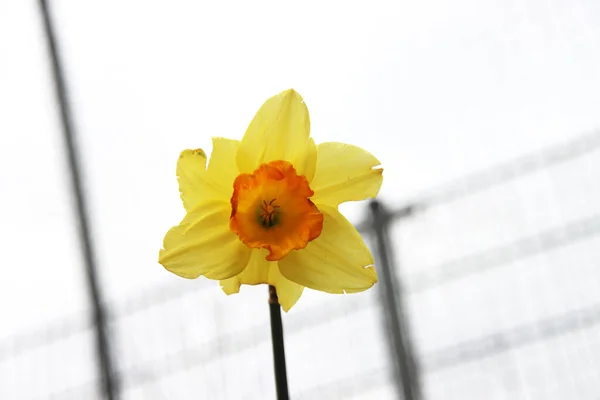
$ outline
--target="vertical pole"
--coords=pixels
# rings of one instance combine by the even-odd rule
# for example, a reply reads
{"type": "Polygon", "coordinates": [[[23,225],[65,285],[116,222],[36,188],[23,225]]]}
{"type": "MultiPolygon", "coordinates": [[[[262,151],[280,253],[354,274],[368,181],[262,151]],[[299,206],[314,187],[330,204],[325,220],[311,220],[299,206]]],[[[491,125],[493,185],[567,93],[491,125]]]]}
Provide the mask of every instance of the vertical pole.
{"type": "MultiPolygon", "coordinates": [[[[393,266],[393,255],[388,240],[390,216],[381,203],[375,200],[370,203],[373,230],[375,235],[377,258],[377,270],[380,275],[380,300],[386,323],[390,349],[390,353],[393,357],[392,361],[399,398],[405,400],[420,400],[421,396],[417,366],[414,356],[409,334],[402,301],[402,295],[393,266]]],[[[407,208],[403,214],[409,216],[411,209],[407,208]]]]}
{"type": "Polygon", "coordinates": [[[106,328],[106,316],[102,304],[102,297],[97,282],[95,258],[90,232],[88,219],[87,206],[81,179],[79,159],[75,142],[71,113],[66,86],[54,30],[47,0],[39,0],[40,10],[42,15],[45,33],[50,57],[56,95],[59,106],[64,142],[70,173],[70,177],[76,212],[80,243],[85,263],[87,280],[93,308],[93,316],[95,324],[96,345],[98,356],[98,361],[101,378],[103,397],[108,400],[117,400],[118,396],[116,380],[113,374],[109,345],[106,328]]]}
{"type": "Polygon", "coordinates": [[[281,308],[278,302],[278,298],[275,286],[269,285],[269,302],[270,314],[271,330],[274,364],[275,380],[276,386],[277,400],[289,400],[285,355],[285,351],[281,313],[281,308]]]}

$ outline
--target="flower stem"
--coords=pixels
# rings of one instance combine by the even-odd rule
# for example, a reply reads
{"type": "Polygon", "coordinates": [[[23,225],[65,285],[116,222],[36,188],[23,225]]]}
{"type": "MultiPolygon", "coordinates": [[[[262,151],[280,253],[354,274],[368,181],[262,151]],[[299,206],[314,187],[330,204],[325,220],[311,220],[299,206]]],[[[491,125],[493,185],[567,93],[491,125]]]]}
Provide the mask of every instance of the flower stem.
{"type": "Polygon", "coordinates": [[[276,385],[277,399],[280,400],[289,400],[285,355],[282,321],[280,306],[275,286],[269,285],[269,303],[270,313],[271,331],[274,363],[275,381],[276,385]]]}

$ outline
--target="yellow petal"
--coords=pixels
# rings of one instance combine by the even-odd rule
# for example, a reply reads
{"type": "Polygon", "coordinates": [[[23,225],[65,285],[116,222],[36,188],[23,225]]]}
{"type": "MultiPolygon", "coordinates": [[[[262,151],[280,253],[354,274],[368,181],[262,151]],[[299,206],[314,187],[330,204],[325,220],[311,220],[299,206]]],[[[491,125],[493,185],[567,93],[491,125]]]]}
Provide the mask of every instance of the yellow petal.
{"type": "Polygon", "coordinates": [[[293,251],[279,261],[279,268],[284,277],[301,285],[317,290],[333,293],[344,293],[359,292],[370,288],[378,281],[373,264],[373,257],[359,234],[349,221],[333,207],[324,205],[317,205],[319,209],[324,215],[323,229],[320,236],[308,244],[305,249],[293,251]]]}
{"type": "Polygon", "coordinates": [[[380,162],[373,155],[358,147],[341,143],[329,142],[321,143],[318,147],[316,170],[314,177],[310,184],[315,193],[311,200],[316,204],[326,204],[332,206],[337,206],[341,203],[348,201],[357,201],[375,197],[378,193],[383,180],[383,169],[374,167],[379,166],[380,162]]]}
{"type": "Polygon", "coordinates": [[[201,202],[203,197],[214,197],[215,193],[213,185],[206,181],[206,164],[207,158],[205,153],[200,149],[195,150],[186,150],[182,151],[178,160],[176,172],[178,179],[180,195],[185,209],[188,211],[201,202]]]}
{"type": "Polygon", "coordinates": [[[265,260],[267,252],[263,249],[253,249],[250,258],[246,267],[241,273],[233,278],[238,280],[240,284],[254,285],[263,284],[268,284],[269,272],[273,267],[277,268],[277,262],[270,262],[265,260]]]}
{"type": "Polygon", "coordinates": [[[282,160],[290,162],[296,167],[299,174],[303,174],[307,171],[312,174],[313,165],[307,165],[306,155],[307,147],[311,146],[309,139],[310,129],[310,122],[308,110],[301,96],[291,88],[267,100],[259,110],[251,122],[241,142],[237,156],[237,165],[240,173],[252,173],[261,164],[277,160],[282,160]]]}
{"type": "Polygon", "coordinates": [[[218,137],[213,137],[212,140],[213,148],[208,166],[208,173],[211,179],[222,184],[227,195],[230,199],[233,191],[233,183],[235,179],[239,174],[235,161],[240,142],[239,141],[218,137]]]}
{"type": "Polygon", "coordinates": [[[316,168],[317,156],[317,147],[313,139],[309,138],[305,152],[304,157],[304,163],[295,166],[298,175],[304,175],[310,183],[314,177],[316,168]]]}
{"type": "Polygon", "coordinates": [[[269,279],[276,288],[277,289],[278,301],[284,311],[287,312],[294,306],[301,296],[303,292],[304,286],[300,285],[285,278],[281,273],[279,268],[272,268],[272,272],[269,279]]]}
{"type": "Polygon", "coordinates": [[[281,275],[278,267],[277,262],[270,262],[265,260],[268,251],[264,249],[253,249],[249,262],[244,271],[234,277],[219,281],[224,292],[229,295],[239,292],[241,284],[255,285],[260,284],[268,284],[276,287],[280,304],[286,313],[299,299],[303,291],[304,287],[295,283],[290,281],[281,275]]]}
{"type": "Polygon", "coordinates": [[[225,279],[239,274],[247,264],[250,256],[251,250],[241,242],[237,236],[229,228],[229,222],[231,210],[229,203],[218,201],[201,202],[202,203],[186,215],[181,224],[170,229],[165,236],[163,246],[159,254],[159,262],[168,270],[182,277],[192,279],[202,275],[212,279],[225,279]]]}
{"type": "Polygon", "coordinates": [[[180,155],[177,165],[176,173],[178,177],[180,194],[186,211],[190,211],[203,201],[218,199],[229,201],[233,191],[233,182],[238,173],[235,163],[235,158],[239,144],[238,141],[219,138],[213,138],[213,149],[207,170],[206,166],[207,156],[201,149],[193,150],[184,150],[180,155]]]}

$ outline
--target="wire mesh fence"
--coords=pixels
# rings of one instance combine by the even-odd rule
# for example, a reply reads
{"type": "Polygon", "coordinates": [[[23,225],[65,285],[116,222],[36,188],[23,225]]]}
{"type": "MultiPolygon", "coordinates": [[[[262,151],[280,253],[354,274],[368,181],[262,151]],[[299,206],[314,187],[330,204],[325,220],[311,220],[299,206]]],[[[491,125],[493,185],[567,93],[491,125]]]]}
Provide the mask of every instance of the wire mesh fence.
{"type": "Polygon", "coordinates": [[[593,399],[599,396],[597,357],[599,296],[600,194],[595,183],[600,177],[600,159],[597,152],[599,134],[594,133],[517,161],[508,166],[465,180],[453,189],[432,195],[426,212],[399,225],[395,237],[403,250],[402,280],[407,292],[412,324],[422,366],[423,378],[427,398],[546,399],[593,399]]]}
{"type": "MultiPolygon", "coordinates": [[[[597,399],[600,392],[600,211],[600,133],[595,132],[473,175],[407,201],[393,219],[391,241],[397,263],[397,271],[425,399],[597,399]]],[[[232,331],[228,322],[227,300],[210,281],[180,282],[106,304],[122,399],[239,399],[274,398],[269,331],[266,311],[247,304],[247,318],[232,331]]],[[[395,399],[394,377],[376,290],[364,294],[330,299],[285,316],[285,327],[291,397],[295,399],[395,399]]],[[[89,315],[80,315],[0,343],[0,399],[100,399],[98,375],[94,365],[93,324],[89,315]]],[[[371,233],[368,222],[357,226],[367,237],[371,233]]]]}

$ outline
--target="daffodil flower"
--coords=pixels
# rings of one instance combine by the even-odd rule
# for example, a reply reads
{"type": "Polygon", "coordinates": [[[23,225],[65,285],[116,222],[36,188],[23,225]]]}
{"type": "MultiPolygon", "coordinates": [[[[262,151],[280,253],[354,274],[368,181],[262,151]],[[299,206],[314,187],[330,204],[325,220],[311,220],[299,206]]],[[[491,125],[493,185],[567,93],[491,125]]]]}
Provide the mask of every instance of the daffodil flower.
{"type": "Polygon", "coordinates": [[[340,203],[376,197],[383,180],[379,161],[373,155],[358,147],[341,143],[327,142],[316,146],[311,136],[308,110],[301,96],[291,88],[267,100],[254,117],[241,141],[213,137],[213,148],[210,161],[202,150],[184,150],[176,165],[182,202],[187,213],[182,222],[168,231],[159,254],[159,262],[168,270],[182,277],[192,279],[201,276],[217,280],[226,294],[238,293],[241,285],[269,284],[276,287],[281,306],[286,312],[297,302],[305,287],[331,293],[352,293],[366,290],[377,282],[372,255],[357,231],[337,209],[340,203]]]}

